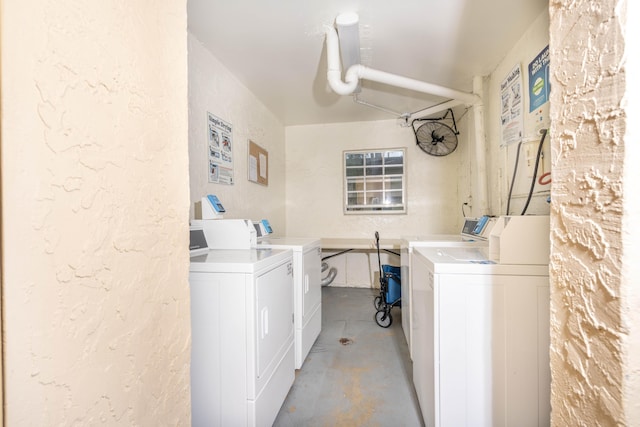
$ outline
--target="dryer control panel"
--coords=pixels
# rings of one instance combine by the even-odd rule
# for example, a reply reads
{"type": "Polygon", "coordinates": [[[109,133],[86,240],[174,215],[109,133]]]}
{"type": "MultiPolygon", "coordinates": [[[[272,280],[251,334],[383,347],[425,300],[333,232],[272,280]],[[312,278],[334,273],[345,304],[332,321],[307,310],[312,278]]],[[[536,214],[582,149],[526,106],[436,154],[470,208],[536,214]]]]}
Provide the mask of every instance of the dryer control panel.
{"type": "Polygon", "coordinates": [[[464,236],[469,237],[480,240],[488,240],[491,230],[495,224],[497,218],[485,215],[479,218],[465,218],[465,220],[461,234],[464,236]]]}

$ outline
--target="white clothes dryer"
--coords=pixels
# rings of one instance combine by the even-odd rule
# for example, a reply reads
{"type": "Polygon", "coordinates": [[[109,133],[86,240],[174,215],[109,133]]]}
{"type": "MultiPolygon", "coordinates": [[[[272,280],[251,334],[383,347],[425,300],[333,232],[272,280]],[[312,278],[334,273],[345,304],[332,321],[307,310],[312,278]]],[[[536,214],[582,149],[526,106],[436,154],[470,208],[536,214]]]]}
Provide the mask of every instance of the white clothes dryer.
{"type": "Polygon", "coordinates": [[[189,281],[190,285],[192,330],[191,377],[192,425],[197,426],[271,426],[294,381],[295,371],[293,312],[293,262],[291,249],[256,249],[212,250],[191,257],[189,281]]]}
{"type": "Polygon", "coordinates": [[[311,348],[321,331],[321,302],[322,298],[321,287],[321,240],[313,238],[301,238],[287,237],[275,238],[267,237],[258,241],[258,248],[268,248],[291,249],[293,253],[294,299],[294,317],[295,337],[294,341],[295,351],[295,369],[301,368],[311,348]]]}
{"type": "Polygon", "coordinates": [[[488,238],[496,219],[489,217],[482,217],[482,219],[476,218],[466,218],[460,234],[436,234],[417,236],[406,236],[402,239],[400,256],[401,260],[401,286],[402,308],[402,327],[407,343],[410,356],[413,361],[413,344],[412,340],[414,315],[412,293],[412,255],[414,248],[425,247],[484,247],[489,245],[488,238]]]}
{"type": "Polygon", "coordinates": [[[549,288],[548,265],[497,264],[490,260],[488,247],[468,248],[415,248],[412,255],[412,274],[414,308],[413,339],[413,380],[423,416],[426,425],[445,426],[548,425],[550,421],[549,316],[549,288]]]}

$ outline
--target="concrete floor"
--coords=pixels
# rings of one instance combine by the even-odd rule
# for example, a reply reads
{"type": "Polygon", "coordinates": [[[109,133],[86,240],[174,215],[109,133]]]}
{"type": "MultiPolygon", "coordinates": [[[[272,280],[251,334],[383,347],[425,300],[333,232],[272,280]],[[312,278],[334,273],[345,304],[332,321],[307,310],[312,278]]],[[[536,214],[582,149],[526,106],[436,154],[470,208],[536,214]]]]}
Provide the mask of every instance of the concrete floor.
{"type": "Polygon", "coordinates": [[[392,325],[386,329],[377,325],[374,320],[375,309],[373,301],[379,290],[360,288],[345,288],[328,286],[322,289],[322,330],[301,369],[296,372],[296,379],[273,425],[279,427],[322,426],[424,426],[412,381],[412,365],[409,358],[408,349],[401,325],[401,309],[395,306],[391,311],[393,319],[392,325]]]}

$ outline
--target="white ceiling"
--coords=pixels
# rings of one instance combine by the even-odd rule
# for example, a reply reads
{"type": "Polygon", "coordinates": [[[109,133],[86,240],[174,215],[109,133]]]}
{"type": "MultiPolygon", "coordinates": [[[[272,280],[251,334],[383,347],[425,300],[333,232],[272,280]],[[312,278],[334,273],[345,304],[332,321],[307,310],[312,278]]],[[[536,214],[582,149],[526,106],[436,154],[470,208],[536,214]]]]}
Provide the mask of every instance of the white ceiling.
{"type": "MultiPolygon", "coordinates": [[[[287,126],[306,124],[393,119],[396,115],[354,103],[352,96],[338,96],[328,86],[326,76],[327,68],[324,25],[333,25],[337,14],[356,11],[360,20],[360,39],[362,63],[371,68],[466,92],[471,92],[473,76],[489,74],[530,25],[548,5],[548,0],[285,0],[276,1],[255,0],[188,0],[188,23],[190,32],[200,41],[287,126]]],[[[359,99],[397,113],[413,113],[445,100],[439,98],[363,80],[359,99]]]]}

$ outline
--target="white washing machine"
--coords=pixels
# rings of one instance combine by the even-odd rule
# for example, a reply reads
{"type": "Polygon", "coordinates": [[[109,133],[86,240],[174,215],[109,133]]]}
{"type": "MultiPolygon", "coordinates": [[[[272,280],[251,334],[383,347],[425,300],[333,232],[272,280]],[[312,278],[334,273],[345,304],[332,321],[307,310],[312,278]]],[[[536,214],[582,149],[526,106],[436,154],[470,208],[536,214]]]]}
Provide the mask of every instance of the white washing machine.
{"type": "Polygon", "coordinates": [[[266,220],[254,221],[240,219],[219,219],[215,220],[192,220],[192,226],[203,230],[209,248],[224,249],[275,248],[285,248],[293,251],[294,286],[293,290],[294,306],[295,339],[294,346],[295,350],[296,370],[301,367],[310,349],[320,333],[321,327],[321,243],[319,238],[296,238],[288,237],[278,238],[268,237],[272,229],[266,220]]]}
{"type": "Polygon", "coordinates": [[[290,249],[258,249],[210,250],[197,248],[199,255],[192,255],[189,276],[191,299],[192,339],[191,374],[192,425],[197,426],[271,426],[294,381],[295,369],[293,311],[293,255],[290,249]]]}
{"type": "Polygon", "coordinates": [[[301,368],[307,355],[320,333],[321,329],[321,243],[319,239],[311,238],[294,238],[290,237],[274,238],[268,237],[258,242],[258,247],[291,249],[293,253],[294,290],[295,362],[296,370],[301,368]]]}
{"type": "Polygon", "coordinates": [[[432,426],[541,426],[550,424],[549,315],[549,288],[548,265],[497,264],[489,258],[489,247],[477,248],[443,248],[414,248],[412,255],[412,276],[414,309],[413,338],[413,379],[425,424],[432,426]]]}
{"type": "Polygon", "coordinates": [[[403,238],[401,244],[401,286],[402,308],[402,327],[408,346],[410,356],[413,360],[412,328],[414,315],[413,310],[411,272],[412,255],[414,248],[423,247],[481,247],[488,246],[488,237],[497,218],[485,217],[479,218],[466,218],[460,234],[437,234],[418,236],[408,236],[403,238]]]}

